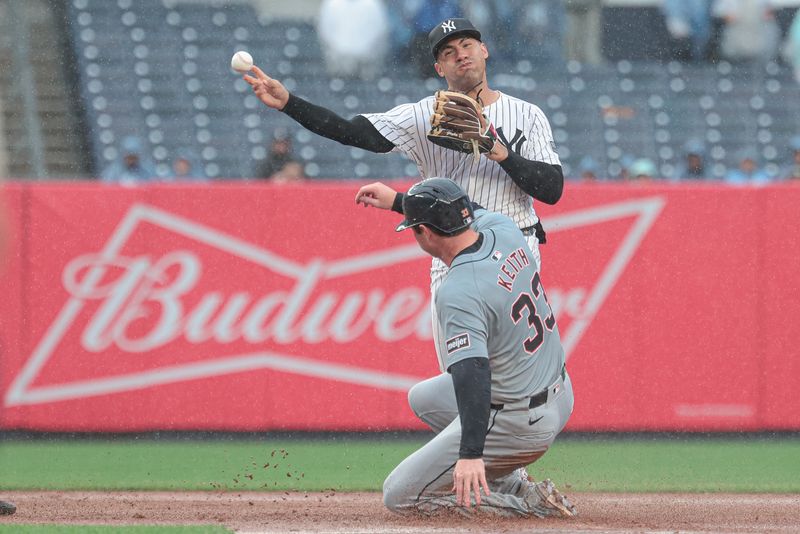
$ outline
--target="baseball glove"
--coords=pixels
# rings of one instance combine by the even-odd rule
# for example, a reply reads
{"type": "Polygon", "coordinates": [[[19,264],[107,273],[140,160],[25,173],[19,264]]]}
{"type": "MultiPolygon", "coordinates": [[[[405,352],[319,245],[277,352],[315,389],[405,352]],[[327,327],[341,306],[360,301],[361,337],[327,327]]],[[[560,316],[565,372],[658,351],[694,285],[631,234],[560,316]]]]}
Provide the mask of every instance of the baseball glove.
{"type": "Polygon", "coordinates": [[[497,138],[495,129],[485,116],[480,101],[458,92],[441,90],[436,92],[431,119],[431,128],[426,137],[433,143],[452,150],[474,154],[476,160],[484,153],[490,153],[497,138]]]}

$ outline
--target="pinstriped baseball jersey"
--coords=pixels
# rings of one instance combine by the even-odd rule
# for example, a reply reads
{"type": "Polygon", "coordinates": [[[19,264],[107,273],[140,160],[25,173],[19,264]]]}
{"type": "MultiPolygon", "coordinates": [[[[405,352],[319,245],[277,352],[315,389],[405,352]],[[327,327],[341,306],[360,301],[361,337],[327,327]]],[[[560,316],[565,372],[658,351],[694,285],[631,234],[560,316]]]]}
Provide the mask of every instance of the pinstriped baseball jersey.
{"type": "MultiPolygon", "coordinates": [[[[363,114],[385,138],[395,145],[394,151],[402,152],[417,164],[422,178],[443,177],[451,178],[463,188],[473,201],[490,210],[508,215],[520,228],[532,227],[538,220],[533,207],[532,198],[516,185],[498,163],[482,156],[476,164],[472,155],[443,148],[427,140],[434,97],[430,96],[416,103],[403,104],[383,113],[363,114]]],[[[497,130],[500,137],[509,148],[526,159],[560,165],[548,120],[539,107],[514,97],[500,93],[499,99],[484,108],[484,113],[497,130]]]]}
{"type": "Polygon", "coordinates": [[[488,357],[492,373],[492,403],[507,403],[526,398],[545,388],[556,379],[565,361],[565,357],[554,315],[550,307],[536,267],[524,237],[506,216],[479,210],[473,228],[483,234],[483,242],[477,251],[459,254],[453,261],[436,296],[437,318],[443,334],[440,349],[445,359],[445,369],[460,360],[473,357],[488,357]]]}

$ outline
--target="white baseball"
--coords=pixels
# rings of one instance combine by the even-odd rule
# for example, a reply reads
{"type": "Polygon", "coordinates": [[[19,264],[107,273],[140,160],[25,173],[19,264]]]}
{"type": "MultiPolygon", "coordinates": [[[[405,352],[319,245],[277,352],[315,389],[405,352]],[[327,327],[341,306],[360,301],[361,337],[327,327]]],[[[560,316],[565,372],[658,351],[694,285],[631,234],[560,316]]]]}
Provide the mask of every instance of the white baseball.
{"type": "Polygon", "coordinates": [[[236,71],[240,73],[244,73],[249,71],[253,66],[253,58],[248,52],[244,51],[237,51],[233,56],[231,60],[231,68],[236,71]]]}

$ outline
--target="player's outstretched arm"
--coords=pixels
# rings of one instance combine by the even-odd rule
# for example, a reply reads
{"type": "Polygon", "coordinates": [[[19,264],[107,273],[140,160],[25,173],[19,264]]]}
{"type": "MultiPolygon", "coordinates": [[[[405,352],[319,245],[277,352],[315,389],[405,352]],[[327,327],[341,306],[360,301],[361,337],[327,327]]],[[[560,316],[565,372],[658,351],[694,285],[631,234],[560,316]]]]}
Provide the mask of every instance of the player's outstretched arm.
{"type": "Polygon", "coordinates": [[[397,191],[386,185],[380,182],[375,182],[361,187],[357,193],[355,200],[357,204],[362,204],[366,207],[369,206],[384,209],[392,209],[393,204],[397,195],[397,191]]]}
{"type": "Polygon", "coordinates": [[[378,153],[387,153],[394,149],[394,145],[377,130],[367,118],[358,115],[350,120],[345,119],[327,108],[310,103],[292,94],[278,81],[269,77],[257,65],[251,68],[256,76],[244,75],[243,79],[251,86],[256,96],[267,106],[285,113],[310,131],[343,144],[378,153]]]}
{"type": "Polygon", "coordinates": [[[271,78],[258,67],[254,65],[251,70],[255,73],[255,77],[245,73],[243,78],[252,88],[256,96],[266,105],[271,108],[278,110],[282,110],[286,105],[289,99],[289,91],[278,81],[271,78]]]}

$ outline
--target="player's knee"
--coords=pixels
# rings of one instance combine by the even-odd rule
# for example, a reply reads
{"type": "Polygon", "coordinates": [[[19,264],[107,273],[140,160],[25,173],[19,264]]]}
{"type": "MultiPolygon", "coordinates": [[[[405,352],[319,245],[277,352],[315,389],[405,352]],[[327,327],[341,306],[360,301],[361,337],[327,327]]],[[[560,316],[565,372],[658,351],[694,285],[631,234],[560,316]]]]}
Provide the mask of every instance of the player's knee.
{"type": "Polygon", "coordinates": [[[425,396],[423,393],[424,388],[420,386],[423,383],[418,383],[410,388],[407,395],[408,401],[409,406],[418,418],[421,412],[420,408],[424,403],[423,399],[425,396]]]}
{"type": "Polygon", "coordinates": [[[408,404],[417,416],[433,410],[440,410],[443,408],[442,401],[443,392],[442,391],[442,381],[441,377],[436,377],[419,382],[410,388],[408,394],[408,404]]]}
{"type": "Polygon", "coordinates": [[[383,502],[386,508],[394,512],[400,512],[404,499],[404,495],[398,490],[397,485],[391,483],[389,478],[387,478],[384,483],[383,488],[383,502]]]}

